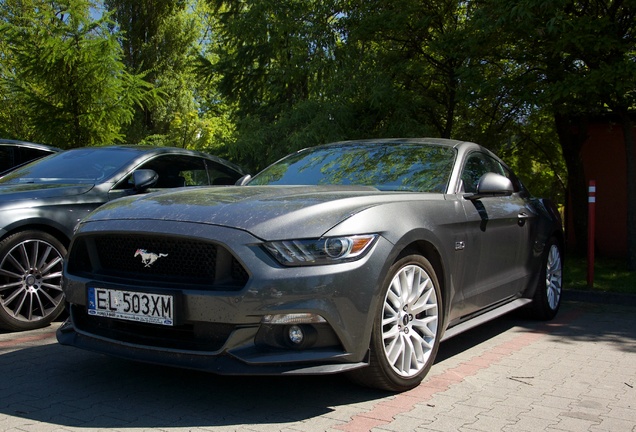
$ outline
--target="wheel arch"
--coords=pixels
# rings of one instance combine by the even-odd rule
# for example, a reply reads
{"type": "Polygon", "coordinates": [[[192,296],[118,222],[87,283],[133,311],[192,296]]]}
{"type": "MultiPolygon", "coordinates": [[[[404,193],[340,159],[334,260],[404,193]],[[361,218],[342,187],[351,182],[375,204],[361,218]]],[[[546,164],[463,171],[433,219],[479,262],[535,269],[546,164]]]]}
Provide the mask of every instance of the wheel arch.
{"type": "Polygon", "coordinates": [[[433,267],[440,287],[440,291],[442,295],[442,303],[444,311],[443,316],[444,320],[442,328],[446,328],[446,320],[449,315],[450,301],[450,283],[447,277],[446,268],[443,262],[443,259],[439,250],[432,242],[422,239],[418,239],[404,246],[394,261],[395,262],[404,257],[413,254],[421,255],[428,260],[433,267]]]}
{"type": "Polygon", "coordinates": [[[13,226],[8,230],[1,235],[0,240],[1,241],[11,236],[20,232],[26,231],[33,230],[44,232],[54,237],[64,245],[64,247],[68,249],[71,239],[61,230],[57,228],[50,225],[39,223],[29,223],[27,224],[22,224],[15,226],[13,226]]]}

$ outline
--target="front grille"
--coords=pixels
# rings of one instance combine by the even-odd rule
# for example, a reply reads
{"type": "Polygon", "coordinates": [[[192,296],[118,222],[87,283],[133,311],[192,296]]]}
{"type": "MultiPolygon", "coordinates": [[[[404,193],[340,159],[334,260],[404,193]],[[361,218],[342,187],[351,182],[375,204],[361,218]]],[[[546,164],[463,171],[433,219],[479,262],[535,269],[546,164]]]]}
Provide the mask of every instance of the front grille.
{"type": "Polygon", "coordinates": [[[72,274],[115,282],[124,280],[138,283],[162,286],[168,284],[190,285],[192,289],[236,290],[242,288],[247,282],[249,275],[239,261],[223,247],[212,243],[169,236],[125,235],[108,234],[104,235],[77,237],[68,257],[68,272],[72,274]]]}
{"type": "Polygon", "coordinates": [[[71,313],[74,325],[78,330],[97,336],[132,344],[161,348],[195,351],[201,351],[212,352],[221,349],[235,328],[232,324],[212,323],[200,323],[179,325],[171,327],[105,318],[88,315],[85,308],[74,304],[71,308],[71,313]]]}
{"type": "Polygon", "coordinates": [[[214,244],[168,238],[161,238],[109,236],[95,237],[95,244],[102,269],[107,271],[128,274],[132,273],[142,275],[146,278],[155,276],[164,277],[183,277],[195,279],[214,280],[217,248],[214,244]]]}

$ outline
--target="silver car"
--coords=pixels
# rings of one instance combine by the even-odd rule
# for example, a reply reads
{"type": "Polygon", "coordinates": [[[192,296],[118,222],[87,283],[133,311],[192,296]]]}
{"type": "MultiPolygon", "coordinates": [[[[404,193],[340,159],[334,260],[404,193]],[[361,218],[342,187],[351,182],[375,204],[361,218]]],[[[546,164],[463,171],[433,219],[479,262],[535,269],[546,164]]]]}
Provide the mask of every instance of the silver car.
{"type": "Polygon", "coordinates": [[[17,168],[0,178],[0,329],[15,331],[37,329],[48,325],[64,310],[64,298],[61,285],[63,262],[74,229],[80,219],[102,204],[120,197],[145,193],[151,188],[156,189],[233,183],[243,175],[242,169],[220,158],[199,152],[167,147],[125,146],[105,146],[74,149],[57,153],[17,168]]]}
{"type": "Polygon", "coordinates": [[[418,385],[433,363],[441,340],[522,306],[540,319],[550,319],[556,315],[561,300],[563,236],[559,214],[550,202],[532,197],[507,166],[491,152],[473,143],[438,139],[394,139],[343,142],[299,151],[280,160],[251,179],[243,179],[239,186],[161,192],[117,200],[104,206],[82,221],[74,237],[65,266],[65,292],[71,317],[56,333],[60,343],[129,359],[228,374],[324,374],[345,372],[359,384],[399,392],[418,385]]]}

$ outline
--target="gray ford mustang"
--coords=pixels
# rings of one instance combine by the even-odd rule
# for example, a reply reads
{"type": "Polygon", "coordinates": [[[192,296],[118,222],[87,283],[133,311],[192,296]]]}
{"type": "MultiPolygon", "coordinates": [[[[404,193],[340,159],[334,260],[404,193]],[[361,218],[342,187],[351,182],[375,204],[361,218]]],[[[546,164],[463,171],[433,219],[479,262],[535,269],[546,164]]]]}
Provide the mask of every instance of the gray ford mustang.
{"type": "Polygon", "coordinates": [[[345,372],[359,384],[400,392],[418,385],[431,367],[442,340],[517,308],[526,307],[537,319],[550,319],[556,315],[561,300],[563,236],[558,212],[550,202],[532,197],[506,165],[491,152],[473,143],[438,139],[392,139],[342,142],[298,151],[237,186],[159,192],[120,199],[99,208],[81,223],[74,237],[65,266],[65,291],[71,318],[56,332],[59,343],[139,361],[204,370],[222,374],[321,374],[345,372]]]}

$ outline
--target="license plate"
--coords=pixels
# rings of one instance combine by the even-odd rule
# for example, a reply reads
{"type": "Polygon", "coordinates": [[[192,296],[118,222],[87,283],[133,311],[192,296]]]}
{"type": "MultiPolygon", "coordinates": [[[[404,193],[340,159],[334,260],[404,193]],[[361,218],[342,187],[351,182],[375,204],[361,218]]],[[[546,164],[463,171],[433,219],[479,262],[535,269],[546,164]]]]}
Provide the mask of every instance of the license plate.
{"type": "Polygon", "coordinates": [[[174,325],[174,297],[170,295],[165,295],[90,287],[88,291],[88,313],[89,315],[162,325],[170,326],[174,325]]]}

